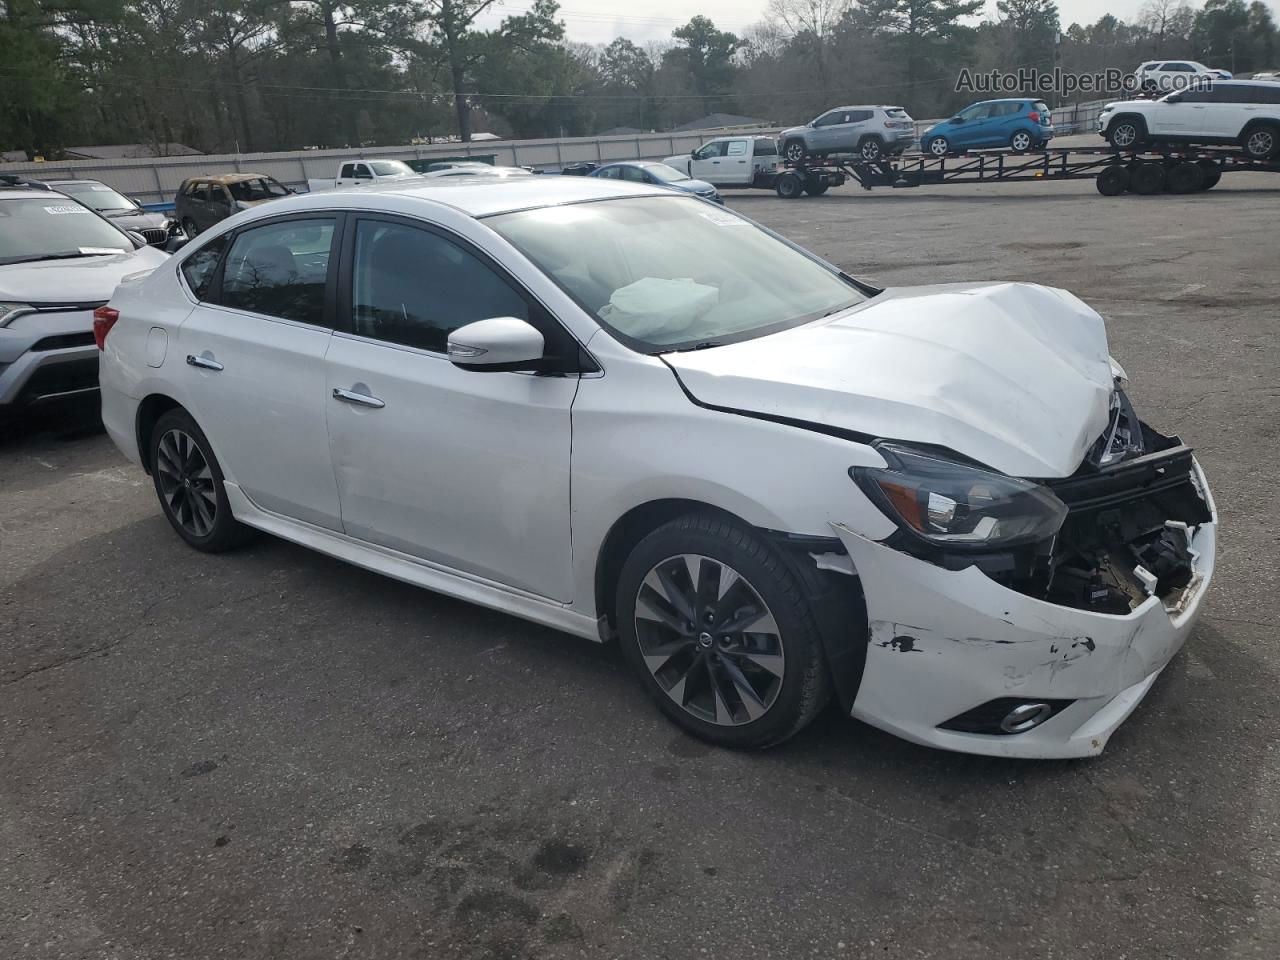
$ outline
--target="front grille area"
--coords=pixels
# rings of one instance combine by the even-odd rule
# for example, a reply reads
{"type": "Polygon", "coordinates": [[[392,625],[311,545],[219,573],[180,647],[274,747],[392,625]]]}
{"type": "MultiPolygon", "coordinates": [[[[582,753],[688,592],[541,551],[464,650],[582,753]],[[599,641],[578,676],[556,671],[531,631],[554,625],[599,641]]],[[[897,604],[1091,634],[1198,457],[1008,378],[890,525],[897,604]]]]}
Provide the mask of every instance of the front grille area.
{"type": "Polygon", "coordinates": [[[24,386],[18,399],[19,403],[34,404],[58,399],[62,395],[98,388],[98,357],[49,364],[36,370],[24,386]]]}
{"type": "Polygon", "coordinates": [[[141,234],[150,246],[162,246],[168,241],[168,231],[163,228],[158,228],[150,227],[139,229],[137,232],[141,234]]]}
{"type": "Polygon", "coordinates": [[[69,347],[92,346],[96,343],[92,331],[56,335],[43,338],[31,346],[31,351],[37,352],[68,348],[69,347]]]}

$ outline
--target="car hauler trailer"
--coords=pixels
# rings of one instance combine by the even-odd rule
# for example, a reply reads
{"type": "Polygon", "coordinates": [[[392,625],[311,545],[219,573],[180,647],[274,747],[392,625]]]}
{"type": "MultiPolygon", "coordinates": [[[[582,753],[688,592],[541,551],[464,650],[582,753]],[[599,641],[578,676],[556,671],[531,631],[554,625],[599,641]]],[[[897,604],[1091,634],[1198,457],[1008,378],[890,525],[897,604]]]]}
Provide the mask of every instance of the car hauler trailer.
{"type": "Polygon", "coordinates": [[[867,190],[883,186],[902,188],[930,185],[1094,179],[1101,194],[1114,197],[1127,191],[1142,194],[1199,192],[1214,187],[1226,172],[1280,172],[1280,157],[1256,161],[1233,149],[1154,146],[1121,152],[1111,147],[1050,148],[1026,153],[1012,153],[1006,150],[977,150],[955,156],[912,155],[870,162],[832,158],[818,162],[789,164],[779,176],[775,188],[779,197],[792,200],[805,194],[816,196],[851,179],[867,190]]]}

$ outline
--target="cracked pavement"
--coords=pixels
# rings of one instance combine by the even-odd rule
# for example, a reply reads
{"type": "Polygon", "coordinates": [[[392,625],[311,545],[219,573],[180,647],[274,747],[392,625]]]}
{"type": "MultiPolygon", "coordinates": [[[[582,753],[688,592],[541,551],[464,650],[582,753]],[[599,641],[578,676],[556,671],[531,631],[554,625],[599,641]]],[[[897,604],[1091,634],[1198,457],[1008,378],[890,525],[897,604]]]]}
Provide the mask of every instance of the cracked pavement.
{"type": "Polygon", "coordinates": [[[1016,762],[930,752],[829,712],[792,742],[761,755],[717,751],[677,733],[649,704],[614,652],[367,573],[270,538],[216,558],[189,551],[162,520],[147,478],[124,462],[100,432],[65,433],[72,420],[46,419],[0,441],[0,919],[0,956],[26,960],[204,958],[882,957],[887,958],[1273,958],[1280,935],[1280,598],[1275,478],[1280,473],[1275,178],[1234,174],[1203,196],[1102,199],[1088,182],[862,191],[848,185],[820,198],[785,202],[768,193],[729,193],[729,204],[872,282],[895,285],[981,279],[1031,280],[1070,288],[1103,313],[1139,413],[1198,448],[1222,514],[1219,567],[1200,628],[1099,759],[1072,762],[1016,762]]]}

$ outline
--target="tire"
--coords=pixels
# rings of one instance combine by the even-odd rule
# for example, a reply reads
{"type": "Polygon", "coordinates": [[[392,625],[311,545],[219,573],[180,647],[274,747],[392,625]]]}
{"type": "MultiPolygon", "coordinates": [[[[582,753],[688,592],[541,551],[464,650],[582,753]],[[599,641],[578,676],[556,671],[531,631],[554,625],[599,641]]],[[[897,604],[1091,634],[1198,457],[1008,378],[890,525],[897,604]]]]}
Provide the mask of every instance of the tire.
{"type": "Polygon", "coordinates": [[[1117,150],[1132,150],[1138,148],[1145,140],[1147,134],[1145,124],[1142,120],[1132,117],[1120,117],[1113,121],[1107,129],[1106,137],[1110,145],[1117,150]]]}
{"type": "Polygon", "coordinates": [[[861,161],[869,163],[877,162],[883,158],[884,153],[883,142],[877,135],[864,138],[858,145],[858,153],[861,161]]]}
{"type": "Polygon", "coordinates": [[[1205,175],[1203,170],[1196,162],[1186,161],[1175,163],[1166,173],[1166,187],[1169,192],[1177,194],[1187,194],[1201,191],[1205,175]]]}
{"type": "Polygon", "coordinates": [[[789,163],[796,164],[804,162],[808,155],[807,147],[802,140],[790,140],[785,144],[783,149],[784,159],[789,163]]]}
{"type": "Polygon", "coordinates": [[[935,157],[945,157],[951,153],[951,145],[949,141],[946,137],[939,136],[930,140],[925,146],[924,152],[928,153],[935,157]]]}
{"type": "Polygon", "coordinates": [[[615,608],[624,656],[664,715],[693,735],[722,746],[759,749],[785,741],[810,722],[830,698],[831,684],[814,615],[796,577],[771,547],[742,525],[710,513],[691,513],[669,522],[644,538],[630,554],[619,576],[615,608]]]}
{"type": "Polygon", "coordinates": [[[154,425],[148,448],[154,486],[166,517],[179,535],[191,546],[204,552],[217,553],[233,548],[252,538],[254,531],[237,521],[232,515],[226,495],[223,474],[206,437],[194,420],[184,409],[176,408],[163,414],[154,425]]]}
{"type": "Polygon", "coordinates": [[[1254,160],[1267,160],[1280,153],[1280,128],[1273,124],[1258,124],[1246,129],[1240,137],[1240,145],[1245,155],[1254,160]]]}
{"type": "Polygon", "coordinates": [[[822,178],[812,176],[805,179],[804,191],[809,195],[816,197],[825,194],[829,188],[829,184],[822,178]]]}
{"type": "Polygon", "coordinates": [[[198,235],[199,231],[192,218],[187,217],[182,219],[181,224],[184,234],[187,236],[188,240],[193,239],[198,235]]]}
{"type": "Polygon", "coordinates": [[[1123,194],[1129,187],[1130,178],[1128,170],[1120,164],[1113,164],[1100,172],[1096,180],[1096,187],[1103,196],[1117,196],[1123,194]]]}
{"type": "Polygon", "coordinates": [[[1136,165],[1130,175],[1130,188],[1133,192],[1143,195],[1153,195],[1163,191],[1166,180],[1166,173],[1162,164],[1153,162],[1143,162],[1136,165]]]}
{"type": "Polygon", "coordinates": [[[1034,146],[1035,140],[1033,135],[1024,130],[1017,130],[1010,136],[1009,145],[1010,149],[1017,153],[1024,153],[1029,151],[1034,146]]]}
{"type": "Polygon", "coordinates": [[[800,197],[804,191],[804,179],[798,174],[794,172],[787,172],[780,176],[775,186],[775,191],[780,198],[787,199],[795,199],[800,197]]]}
{"type": "Polygon", "coordinates": [[[1204,175],[1201,187],[1201,191],[1212,189],[1220,181],[1222,174],[1222,170],[1219,164],[1211,160],[1204,160],[1198,161],[1204,175]]]}

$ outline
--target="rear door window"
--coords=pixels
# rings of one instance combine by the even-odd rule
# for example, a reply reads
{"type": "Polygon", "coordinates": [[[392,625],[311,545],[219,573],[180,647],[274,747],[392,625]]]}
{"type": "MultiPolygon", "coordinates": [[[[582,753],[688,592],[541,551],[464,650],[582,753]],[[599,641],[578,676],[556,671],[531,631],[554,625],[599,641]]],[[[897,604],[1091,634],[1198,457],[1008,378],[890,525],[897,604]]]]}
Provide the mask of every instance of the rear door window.
{"type": "Polygon", "coordinates": [[[727,143],[726,156],[742,156],[747,154],[747,140],[734,140],[727,143]]]}
{"type": "Polygon", "coordinates": [[[206,300],[218,262],[226,245],[226,236],[224,235],[210,242],[186,258],[181,265],[181,270],[191,292],[200,300],[206,300]]]}
{"type": "Polygon", "coordinates": [[[273,317],[316,325],[324,325],[326,285],[335,229],[335,218],[306,218],[281,221],[247,229],[237,234],[227,255],[217,302],[225,306],[273,317]]]}

